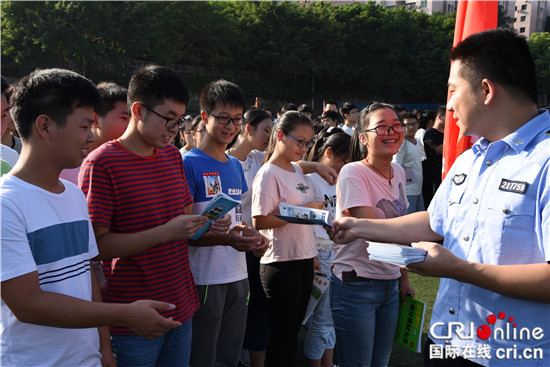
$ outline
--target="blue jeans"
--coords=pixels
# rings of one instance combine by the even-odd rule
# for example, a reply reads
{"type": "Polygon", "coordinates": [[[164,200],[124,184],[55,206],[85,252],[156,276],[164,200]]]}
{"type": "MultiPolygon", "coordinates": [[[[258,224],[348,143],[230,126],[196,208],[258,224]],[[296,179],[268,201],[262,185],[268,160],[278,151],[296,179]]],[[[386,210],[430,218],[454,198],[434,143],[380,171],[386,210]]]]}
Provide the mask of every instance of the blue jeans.
{"type": "Polygon", "coordinates": [[[336,276],[332,275],[330,292],[332,313],[336,334],[336,347],[340,367],[358,366],[365,367],[370,366],[374,367],[387,366],[391,352],[397,323],[399,306],[398,279],[388,280],[375,280],[342,282],[336,276]]]}
{"type": "Polygon", "coordinates": [[[112,347],[115,354],[118,367],[157,367],[188,366],[190,356],[192,329],[192,321],[189,320],[177,328],[171,330],[162,336],[153,340],[150,340],[137,335],[112,335],[112,347]]]}
{"type": "MultiPolygon", "coordinates": [[[[333,349],[335,344],[336,339],[330,306],[330,289],[327,289],[322,295],[314,309],[304,341],[304,355],[308,358],[314,360],[318,360],[322,358],[325,349],[333,349]]],[[[321,266],[321,273],[327,276],[329,280],[331,275],[330,270],[331,263],[334,258],[334,250],[327,251],[319,250],[317,258],[321,266]]]]}
{"type": "Polygon", "coordinates": [[[407,214],[410,214],[415,212],[424,211],[425,209],[424,204],[424,200],[422,194],[418,195],[407,195],[408,203],[409,201],[409,206],[407,209],[407,214]]]}

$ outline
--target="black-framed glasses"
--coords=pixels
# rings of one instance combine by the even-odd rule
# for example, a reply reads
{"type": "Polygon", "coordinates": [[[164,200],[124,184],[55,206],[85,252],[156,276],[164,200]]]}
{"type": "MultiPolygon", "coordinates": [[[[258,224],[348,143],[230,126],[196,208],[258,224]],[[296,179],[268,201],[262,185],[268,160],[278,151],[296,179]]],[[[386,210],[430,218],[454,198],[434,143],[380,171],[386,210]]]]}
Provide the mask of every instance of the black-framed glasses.
{"type": "Polygon", "coordinates": [[[403,124],[405,128],[412,128],[420,126],[418,122],[409,122],[411,123],[407,123],[403,124]]]}
{"type": "Polygon", "coordinates": [[[391,126],[381,125],[374,128],[370,129],[363,130],[363,132],[370,132],[374,131],[379,136],[383,136],[389,134],[391,129],[394,133],[403,133],[404,131],[404,124],[396,124],[391,126]]]}
{"type": "Polygon", "coordinates": [[[297,138],[292,135],[293,134],[288,133],[285,135],[287,135],[293,138],[293,139],[297,141],[299,149],[300,148],[307,147],[305,148],[309,149],[313,146],[315,142],[314,139],[308,142],[297,138]]]}
{"type": "Polygon", "coordinates": [[[160,114],[152,109],[141,103],[142,106],[149,111],[155,114],[166,121],[165,127],[169,129],[172,129],[176,127],[181,128],[190,120],[184,118],[182,119],[177,119],[166,117],[160,114]]]}
{"type": "Polygon", "coordinates": [[[224,116],[218,116],[208,113],[208,115],[213,117],[217,119],[218,123],[222,125],[228,125],[231,121],[236,126],[240,126],[242,125],[244,121],[244,117],[237,117],[233,118],[224,116]]]}

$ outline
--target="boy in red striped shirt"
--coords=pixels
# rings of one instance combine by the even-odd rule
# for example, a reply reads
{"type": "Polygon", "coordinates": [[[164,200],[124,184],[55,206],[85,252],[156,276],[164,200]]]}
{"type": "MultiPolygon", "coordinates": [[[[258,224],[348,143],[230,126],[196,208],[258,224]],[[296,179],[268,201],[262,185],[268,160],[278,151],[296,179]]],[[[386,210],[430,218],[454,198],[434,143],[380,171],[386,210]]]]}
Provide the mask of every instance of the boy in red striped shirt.
{"type": "MultiPolygon", "coordinates": [[[[79,185],[86,195],[90,214],[107,282],[103,292],[104,302],[130,302],[144,298],[166,301],[175,304],[176,308],[162,314],[183,324],[155,340],[148,340],[134,334],[129,328],[111,326],[112,342],[118,366],[181,366],[188,365],[191,339],[191,318],[198,307],[197,294],[189,266],[187,242],[207,221],[206,216],[192,215],[192,201],[184,172],[179,150],[170,143],[185,122],[184,117],[189,95],[183,80],[173,71],[165,67],[149,65],[136,71],[130,80],[128,95],[131,117],[128,127],[119,139],[103,144],[86,158],[79,177],[79,185]]],[[[225,234],[231,222],[228,216],[211,225],[210,231],[225,234]]]]}

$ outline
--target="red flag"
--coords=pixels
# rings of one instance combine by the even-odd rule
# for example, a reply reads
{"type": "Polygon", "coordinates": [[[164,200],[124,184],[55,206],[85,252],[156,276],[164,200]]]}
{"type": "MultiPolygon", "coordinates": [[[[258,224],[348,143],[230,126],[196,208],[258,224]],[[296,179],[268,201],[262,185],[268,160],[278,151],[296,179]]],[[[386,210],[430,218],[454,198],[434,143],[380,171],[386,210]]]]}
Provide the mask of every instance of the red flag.
{"type": "MultiPolygon", "coordinates": [[[[453,47],[457,45],[462,40],[473,34],[497,27],[498,9],[498,1],[469,1],[459,0],[457,9],[453,47]]],[[[460,135],[456,120],[451,112],[447,110],[444,138],[443,161],[443,179],[458,156],[472,145],[470,138],[460,135]]],[[[451,94],[448,94],[447,101],[449,100],[451,94]]]]}

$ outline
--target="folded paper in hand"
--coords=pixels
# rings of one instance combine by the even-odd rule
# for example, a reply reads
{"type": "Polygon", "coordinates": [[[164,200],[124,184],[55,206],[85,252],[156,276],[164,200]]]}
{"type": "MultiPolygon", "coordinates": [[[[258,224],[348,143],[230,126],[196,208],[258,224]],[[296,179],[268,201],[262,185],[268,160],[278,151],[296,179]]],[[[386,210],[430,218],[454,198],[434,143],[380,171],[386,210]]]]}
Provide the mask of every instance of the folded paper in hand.
{"type": "Polygon", "coordinates": [[[209,220],[201,229],[199,229],[191,239],[196,240],[200,238],[210,227],[212,222],[214,222],[222,217],[226,214],[237,205],[239,204],[239,201],[234,200],[228,195],[222,192],[220,192],[212,198],[210,202],[206,207],[201,214],[207,216],[209,220]]]}
{"type": "Polygon", "coordinates": [[[427,251],[422,249],[394,244],[371,242],[370,241],[367,250],[369,254],[369,259],[383,262],[399,266],[406,266],[412,263],[424,261],[427,253],[427,251]]]}
{"type": "Polygon", "coordinates": [[[276,217],[281,219],[289,223],[312,225],[319,225],[328,226],[332,227],[332,222],[329,211],[325,210],[315,209],[300,206],[296,206],[284,203],[279,204],[280,215],[275,215],[276,217]]]}

